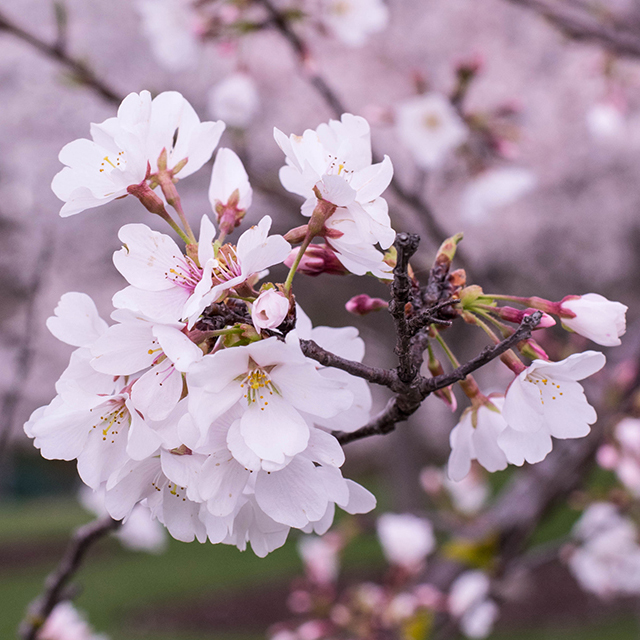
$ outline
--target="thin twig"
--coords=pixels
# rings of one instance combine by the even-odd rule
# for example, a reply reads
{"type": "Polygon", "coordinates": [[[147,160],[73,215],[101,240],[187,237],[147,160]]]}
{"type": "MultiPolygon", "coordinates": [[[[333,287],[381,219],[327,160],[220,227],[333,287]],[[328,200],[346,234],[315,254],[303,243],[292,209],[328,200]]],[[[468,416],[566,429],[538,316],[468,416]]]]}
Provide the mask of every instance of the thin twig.
{"type": "Polygon", "coordinates": [[[511,3],[534,11],[542,16],[559,29],[567,36],[575,40],[597,43],[617,55],[632,57],[640,57],[640,30],[631,28],[623,22],[615,22],[604,23],[586,8],[583,9],[560,2],[551,2],[547,0],[509,0],[511,3]]]}
{"type": "Polygon", "coordinates": [[[66,551],[57,568],[47,576],[42,594],[29,605],[27,615],[20,625],[19,636],[22,640],[35,640],[38,631],[46,621],[54,608],[64,597],[64,589],[79,569],[89,548],[99,540],[120,526],[120,522],[107,517],[98,519],[77,529],[66,551]]]}
{"type": "Polygon", "coordinates": [[[96,76],[94,72],[82,61],[69,55],[63,43],[59,41],[53,44],[48,43],[23,29],[8,19],[4,14],[0,13],[0,31],[4,31],[13,35],[30,45],[48,57],[52,58],[65,67],[72,73],[74,79],[81,84],[90,87],[106,100],[114,104],[120,104],[123,99],[121,95],[96,76]]]}

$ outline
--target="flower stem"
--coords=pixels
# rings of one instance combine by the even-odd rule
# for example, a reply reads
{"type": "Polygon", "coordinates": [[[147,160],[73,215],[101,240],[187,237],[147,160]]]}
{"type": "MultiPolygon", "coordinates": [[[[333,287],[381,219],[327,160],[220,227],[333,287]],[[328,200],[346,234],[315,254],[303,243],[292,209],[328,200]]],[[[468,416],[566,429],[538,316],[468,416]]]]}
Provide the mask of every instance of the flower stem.
{"type": "Polygon", "coordinates": [[[181,199],[175,186],[171,172],[164,170],[158,171],[158,182],[167,201],[174,209],[178,214],[187,237],[186,241],[190,244],[197,244],[197,241],[184,212],[181,202],[181,199]]]}
{"type": "Polygon", "coordinates": [[[303,256],[306,250],[309,246],[313,237],[309,233],[299,248],[296,258],[290,269],[284,284],[284,291],[287,296],[289,295],[291,288],[293,279],[302,259],[303,256]]]}
{"type": "Polygon", "coordinates": [[[460,364],[456,357],[442,338],[439,332],[436,329],[436,333],[435,337],[437,341],[455,368],[459,368],[460,364]]]}

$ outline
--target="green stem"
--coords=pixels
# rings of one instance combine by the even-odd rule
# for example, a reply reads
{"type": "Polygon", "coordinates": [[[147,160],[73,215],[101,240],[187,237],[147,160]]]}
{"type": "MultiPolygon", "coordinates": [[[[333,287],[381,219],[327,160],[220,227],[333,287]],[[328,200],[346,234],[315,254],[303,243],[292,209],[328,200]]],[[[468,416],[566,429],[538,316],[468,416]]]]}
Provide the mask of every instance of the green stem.
{"type": "Polygon", "coordinates": [[[512,328],[506,325],[489,313],[482,309],[474,308],[476,319],[478,315],[489,321],[496,326],[501,333],[505,338],[509,336],[514,332],[512,328]]]}
{"type": "Polygon", "coordinates": [[[455,368],[457,368],[461,365],[457,359],[446,343],[444,341],[438,331],[436,331],[436,339],[439,344],[455,368]]]}
{"type": "Polygon", "coordinates": [[[290,292],[292,284],[293,279],[301,261],[304,254],[306,250],[309,246],[313,237],[311,234],[308,234],[299,249],[295,260],[290,269],[284,284],[284,290],[286,295],[288,296],[290,292]]]}

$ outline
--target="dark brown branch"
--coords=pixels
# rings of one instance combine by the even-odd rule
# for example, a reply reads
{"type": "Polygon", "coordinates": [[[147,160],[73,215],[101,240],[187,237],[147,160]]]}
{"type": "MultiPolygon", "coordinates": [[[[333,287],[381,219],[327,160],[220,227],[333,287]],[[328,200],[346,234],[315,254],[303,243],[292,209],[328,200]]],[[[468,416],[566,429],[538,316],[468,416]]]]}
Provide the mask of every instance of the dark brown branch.
{"type": "Polygon", "coordinates": [[[398,377],[395,371],[370,366],[354,361],[343,358],[325,350],[312,340],[301,340],[300,343],[303,353],[308,357],[318,362],[324,366],[340,369],[354,376],[362,378],[369,382],[387,387],[393,390],[400,390],[398,377]]]}
{"type": "Polygon", "coordinates": [[[422,380],[421,392],[428,394],[462,380],[468,375],[496,358],[522,340],[529,338],[532,332],[539,323],[542,317],[542,312],[538,311],[532,314],[524,317],[518,329],[510,336],[492,347],[487,347],[477,356],[449,373],[422,380]]]}
{"type": "Polygon", "coordinates": [[[83,62],[67,54],[64,43],[59,37],[57,43],[49,44],[10,21],[7,17],[0,13],[0,31],[4,31],[13,35],[30,45],[46,56],[58,62],[69,70],[77,82],[91,88],[106,100],[114,104],[120,104],[124,98],[96,76],[94,72],[83,62]]]}
{"type": "Polygon", "coordinates": [[[529,316],[526,316],[516,331],[511,336],[492,347],[487,348],[475,358],[457,368],[450,373],[430,378],[417,375],[412,384],[407,385],[392,399],[388,403],[384,410],[362,427],[352,433],[338,432],[332,432],[342,445],[374,435],[384,435],[394,430],[397,423],[405,420],[417,410],[427,396],[436,391],[464,379],[469,374],[493,360],[522,340],[530,337],[531,333],[539,323],[542,316],[541,312],[537,312],[529,316]]]}
{"type": "Polygon", "coordinates": [[[630,28],[622,22],[613,22],[605,23],[586,7],[584,9],[561,2],[552,2],[548,0],[508,0],[513,4],[535,11],[542,16],[572,39],[599,44],[611,52],[617,55],[632,57],[640,57],[640,30],[630,28]]]}
{"type": "Polygon", "coordinates": [[[65,588],[78,570],[87,552],[92,545],[105,536],[119,527],[121,523],[108,517],[96,520],[77,529],[59,565],[46,579],[43,593],[29,605],[28,612],[19,629],[19,637],[23,640],[35,640],[38,631],[46,621],[54,608],[64,597],[65,588]]]}

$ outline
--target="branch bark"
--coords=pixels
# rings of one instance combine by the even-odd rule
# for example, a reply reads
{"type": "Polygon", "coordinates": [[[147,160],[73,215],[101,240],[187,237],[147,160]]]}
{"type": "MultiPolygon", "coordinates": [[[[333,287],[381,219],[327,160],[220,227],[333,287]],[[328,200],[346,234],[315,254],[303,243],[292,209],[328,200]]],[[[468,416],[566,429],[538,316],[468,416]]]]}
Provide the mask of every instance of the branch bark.
{"type": "Polygon", "coordinates": [[[47,576],[42,594],[29,605],[27,614],[20,626],[19,633],[20,640],[35,640],[38,632],[54,608],[64,597],[64,589],[79,569],[90,547],[111,532],[116,530],[122,523],[108,517],[96,520],[77,529],[74,534],[64,555],[57,568],[47,576]]]}

